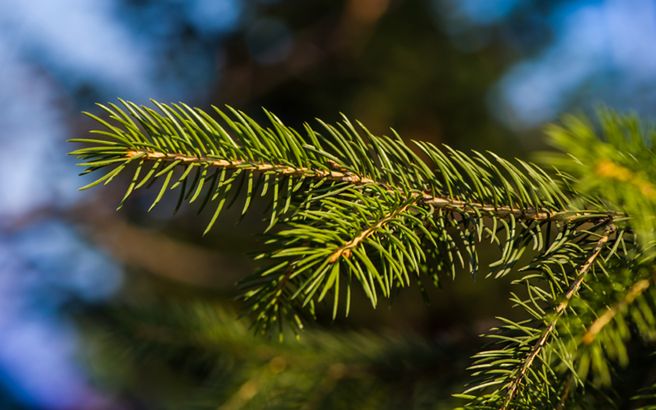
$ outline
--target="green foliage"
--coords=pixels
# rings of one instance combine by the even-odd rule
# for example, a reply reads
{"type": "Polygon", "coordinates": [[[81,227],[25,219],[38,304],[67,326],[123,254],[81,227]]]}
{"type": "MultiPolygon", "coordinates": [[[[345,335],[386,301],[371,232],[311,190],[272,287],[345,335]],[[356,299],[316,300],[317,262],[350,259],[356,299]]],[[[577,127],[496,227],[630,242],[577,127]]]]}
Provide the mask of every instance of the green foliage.
{"type": "Polygon", "coordinates": [[[167,105],[154,102],[159,111],[123,101],[123,108],[113,104],[100,106],[108,116],[107,120],[91,115],[103,128],[92,132],[103,137],[74,139],[85,146],[75,151],[87,173],[103,169],[105,173],[84,188],[108,182],[125,173],[130,182],[123,200],[150,183],[162,182],[151,209],[172,191],[178,191],[177,206],[203,198],[200,207],[214,208],[205,233],[209,231],[226,205],[243,196],[242,213],[246,213],[257,196],[269,200],[267,249],[260,257],[267,265],[242,283],[244,301],[258,330],[265,332],[275,327],[282,336],[288,323],[298,332],[306,316],[314,316],[317,304],[328,300],[335,318],[341,309],[348,315],[353,288],[362,292],[373,306],[411,283],[439,282],[463,270],[496,278],[511,274],[516,287],[510,298],[518,311],[518,319],[499,318],[500,324],[484,336],[491,344],[474,357],[471,383],[459,397],[471,408],[541,408],[586,407],[586,402],[620,406],[617,373],[628,364],[634,346],[650,346],[655,336],[654,268],[651,256],[654,230],[653,135],[642,131],[635,119],[602,114],[603,140],[586,120],[569,118],[564,127],[551,129],[552,142],[565,152],[542,157],[557,171],[551,174],[540,167],[520,160],[508,161],[491,153],[463,152],[418,141],[407,143],[392,130],[392,137],[372,135],[363,125],[344,118],[337,124],[304,125],[302,133],[286,126],[269,111],[265,127],[234,108],[214,109],[217,117],[182,104],[167,105]],[[489,266],[479,267],[479,248],[498,247],[497,257],[489,266]]]}
{"type": "Polygon", "coordinates": [[[544,159],[563,172],[569,172],[576,182],[577,191],[595,198],[599,201],[598,207],[621,209],[631,217],[634,230],[639,234],[644,245],[653,241],[656,230],[656,168],[652,166],[656,153],[656,133],[653,129],[642,126],[636,116],[622,116],[607,110],[602,110],[599,115],[600,125],[599,133],[594,124],[584,118],[569,116],[565,118],[563,125],[550,127],[547,131],[553,145],[564,153],[559,155],[546,155],[544,159]]]}
{"type": "MultiPolygon", "coordinates": [[[[409,335],[403,337],[356,332],[330,332],[311,330],[305,332],[301,342],[290,338],[281,343],[253,335],[246,322],[235,319],[235,312],[207,303],[172,303],[168,301],[149,308],[142,306],[124,306],[108,312],[100,311],[86,318],[97,348],[104,352],[103,357],[122,357],[122,372],[130,374],[130,368],[137,369],[140,385],[145,389],[158,389],[158,375],[176,378],[183,392],[170,392],[152,403],[162,408],[277,409],[299,408],[310,409],[395,409],[405,406],[421,408],[423,403],[453,404],[453,399],[448,398],[448,389],[453,387],[452,375],[460,364],[452,361],[451,346],[429,344],[420,338],[409,335]],[[202,387],[193,380],[199,372],[205,375],[202,387]],[[179,366],[181,355],[190,358],[184,367],[179,366]]],[[[121,390],[126,377],[108,373],[100,375],[105,384],[121,390]]]]}

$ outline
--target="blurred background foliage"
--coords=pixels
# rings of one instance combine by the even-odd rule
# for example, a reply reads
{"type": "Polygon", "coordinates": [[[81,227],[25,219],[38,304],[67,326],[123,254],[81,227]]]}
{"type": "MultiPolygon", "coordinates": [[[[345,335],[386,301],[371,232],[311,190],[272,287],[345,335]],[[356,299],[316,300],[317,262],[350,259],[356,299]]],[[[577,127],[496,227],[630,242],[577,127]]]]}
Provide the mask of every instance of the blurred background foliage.
{"type": "Polygon", "coordinates": [[[431,292],[430,304],[423,303],[419,292],[411,289],[395,297],[393,308],[379,307],[376,312],[357,300],[349,320],[322,321],[303,340],[280,345],[251,337],[243,322],[236,322],[235,283],[254,268],[250,257],[258,247],[257,216],[238,222],[238,211],[205,239],[200,237],[205,219],[190,208],[172,216],[173,203],[144,216],[149,197],[138,197],[116,214],[120,188],[80,194],[75,190],[81,183],[64,139],[84,134],[90,125],[78,112],[95,109],[93,103],[122,97],[146,104],[149,97],[201,106],[229,103],[258,117],[263,105],[293,126],[316,117],[332,121],[342,112],[381,133],[393,126],[402,136],[522,157],[542,146],[541,127],[566,111],[587,111],[599,103],[651,117],[656,96],[656,3],[652,0],[496,0],[159,0],[35,0],[22,2],[0,1],[0,235],[0,408],[107,409],[176,408],[182,399],[197,399],[197,406],[233,408],[275,406],[277,398],[257,395],[258,388],[274,382],[289,396],[313,394],[307,408],[330,408],[340,396],[368,398],[373,409],[402,402],[418,408],[449,405],[449,392],[457,390],[480,333],[509,309],[506,283],[462,277],[431,292]]]}

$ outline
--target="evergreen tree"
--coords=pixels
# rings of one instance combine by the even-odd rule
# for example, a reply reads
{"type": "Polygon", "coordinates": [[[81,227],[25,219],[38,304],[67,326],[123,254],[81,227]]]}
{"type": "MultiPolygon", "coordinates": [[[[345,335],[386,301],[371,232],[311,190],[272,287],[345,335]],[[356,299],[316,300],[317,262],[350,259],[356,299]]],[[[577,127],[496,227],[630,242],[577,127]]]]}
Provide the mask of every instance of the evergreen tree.
{"type": "Polygon", "coordinates": [[[540,155],[541,166],[517,159],[509,161],[492,153],[464,152],[419,141],[405,142],[399,135],[379,136],[345,117],[337,124],[305,124],[300,131],[287,126],[269,111],[265,126],[232,107],[214,108],[213,114],[182,104],[153,103],[156,109],[121,100],[121,104],[98,105],[107,115],[90,115],[101,127],[90,132],[98,136],[70,140],[84,145],[72,153],[83,161],[84,173],[104,171],[88,188],[129,175],[123,202],[137,190],[160,182],[151,210],[171,191],[177,194],[177,207],[196,202],[209,212],[206,234],[226,207],[238,203],[244,216],[260,197],[268,203],[265,250],[258,257],[264,267],[242,282],[242,303],[257,334],[252,335],[225,311],[198,305],[189,308],[169,306],[164,320],[154,312],[134,312],[121,321],[126,332],[109,332],[128,346],[147,339],[151,342],[137,356],[184,346],[187,356],[210,359],[217,384],[198,394],[192,405],[231,408],[364,408],[398,408],[405,401],[384,386],[409,380],[424,403],[437,406],[463,405],[469,408],[566,408],[655,406],[652,343],[655,335],[654,244],[656,197],[656,173],[653,166],[655,133],[632,117],[601,110],[597,124],[580,117],[567,117],[562,125],[549,128],[550,141],[559,151],[540,155]],[[349,314],[353,291],[362,292],[373,307],[411,285],[425,286],[452,279],[461,270],[498,279],[511,277],[515,288],[510,297],[519,318],[498,318],[499,325],[483,335],[486,342],[470,363],[470,383],[463,389],[438,372],[421,372],[422,364],[449,363],[447,351],[415,341],[353,335],[341,338],[319,331],[301,332],[305,323],[315,317],[320,306],[328,305],[333,318],[349,314]],[[492,246],[498,248],[496,260],[480,267],[479,252],[492,246]],[[252,355],[238,357],[227,354],[246,342],[252,355]],[[139,323],[151,323],[151,332],[138,332],[139,323]],[[443,388],[455,388],[452,402],[443,388]],[[300,341],[289,341],[290,332],[300,335],[300,341]],[[272,331],[281,341],[269,340],[272,331]]]}

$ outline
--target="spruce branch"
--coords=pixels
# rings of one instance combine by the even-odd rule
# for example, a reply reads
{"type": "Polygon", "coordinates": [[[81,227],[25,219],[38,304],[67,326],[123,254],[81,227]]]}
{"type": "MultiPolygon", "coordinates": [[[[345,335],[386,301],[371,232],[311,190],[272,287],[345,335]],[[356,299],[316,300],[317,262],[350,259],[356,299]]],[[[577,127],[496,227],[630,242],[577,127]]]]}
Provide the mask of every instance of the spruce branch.
{"type": "Polygon", "coordinates": [[[595,340],[597,336],[606,326],[610,324],[617,314],[631,304],[653,284],[653,278],[650,279],[641,279],[636,282],[629,288],[624,297],[613,305],[607,308],[607,310],[592,323],[582,337],[581,342],[586,345],[592,344],[595,340]]]}
{"type": "Polygon", "coordinates": [[[336,263],[341,257],[348,258],[352,255],[352,250],[356,248],[364,241],[385,225],[396,218],[401,214],[407,211],[411,204],[416,203],[418,199],[418,196],[407,203],[385,215],[371,226],[365,229],[343,245],[339,247],[329,256],[328,261],[331,264],[336,263]]]}
{"type": "Polygon", "coordinates": [[[125,175],[127,187],[123,200],[154,183],[161,183],[150,208],[165,200],[171,190],[178,193],[176,209],[186,203],[215,208],[204,233],[208,233],[226,206],[243,197],[242,215],[260,198],[269,203],[266,249],[262,252],[263,268],[241,282],[243,300],[258,330],[302,328],[304,316],[315,316],[318,306],[328,301],[334,319],[341,308],[348,316],[353,288],[360,290],[375,308],[382,297],[390,298],[396,290],[427,279],[435,283],[462,270],[475,274],[480,270],[479,248],[498,247],[496,259],[483,269],[486,276],[498,278],[517,271],[522,290],[511,294],[511,302],[523,312],[519,320],[499,318],[501,325],[485,335],[495,346],[476,354],[471,368],[475,381],[460,396],[472,407],[505,409],[516,408],[567,408],[588,386],[611,389],[610,366],[627,366],[631,335],[638,334],[645,343],[653,341],[656,313],[653,271],[656,224],[656,175],[653,166],[656,133],[645,134],[634,120],[609,114],[602,115],[601,138],[589,122],[570,117],[563,127],[551,128],[552,142],[566,152],[543,156],[554,169],[553,173],[521,160],[508,161],[492,153],[464,152],[419,141],[406,142],[392,130],[392,136],[376,136],[361,124],[344,118],[335,124],[304,124],[301,131],[284,125],[276,116],[264,110],[265,121],[259,122],[237,110],[213,108],[213,114],[182,104],[163,104],[153,101],[156,109],[121,100],[122,105],[99,105],[106,118],[89,114],[100,126],[91,137],[71,140],[84,145],[71,153],[81,159],[85,174],[100,172],[99,178],[82,188],[105,184],[125,175]]]}
{"type": "Polygon", "coordinates": [[[321,169],[315,169],[300,167],[295,167],[280,163],[251,162],[244,160],[235,160],[231,161],[222,159],[214,159],[206,157],[196,156],[190,156],[179,153],[167,153],[155,151],[126,151],[126,158],[142,158],[146,160],[162,161],[172,163],[179,165],[191,164],[201,166],[207,166],[220,169],[237,170],[248,172],[267,173],[272,173],[277,175],[322,180],[323,179],[336,182],[343,182],[356,185],[363,184],[371,184],[376,182],[364,176],[359,176],[347,171],[337,171],[321,169]]]}
{"type": "Polygon", "coordinates": [[[552,317],[549,323],[533,346],[529,354],[527,355],[518,371],[511,379],[504,402],[501,407],[502,410],[509,408],[527,372],[540,352],[544,347],[547,341],[552,335],[560,318],[569,305],[571,300],[578,292],[588,272],[593,265],[616,228],[610,223],[605,229],[603,235],[600,237],[592,251],[578,269],[576,279],[571,285],[560,302],[553,311],[552,317]]]}
{"type": "MultiPolygon", "coordinates": [[[[282,176],[309,179],[324,180],[359,185],[374,184],[384,188],[389,191],[401,191],[400,187],[393,187],[364,175],[359,175],[345,169],[331,160],[326,161],[335,170],[328,170],[321,168],[294,167],[283,163],[275,163],[257,162],[242,160],[229,160],[200,156],[192,156],[177,152],[170,153],[158,151],[136,150],[125,152],[125,161],[136,159],[171,163],[181,167],[187,165],[257,173],[270,173],[282,176]]],[[[424,205],[460,213],[481,214],[497,217],[507,217],[511,215],[515,218],[538,221],[556,221],[569,222],[578,218],[601,219],[611,216],[622,216],[622,214],[614,211],[602,212],[569,210],[555,211],[544,208],[538,208],[528,207],[524,208],[454,199],[446,196],[436,196],[428,192],[413,191],[409,196],[418,200],[424,205]]],[[[73,155],[83,154],[83,150],[72,151],[73,155]]],[[[74,142],[87,142],[87,140],[73,139],[74,142]]],[[[95,185],[90,184],[80,189],[87,189],[95,185]]],[[[94,165],[91,163],[83,163],[80,165],[94,165]]]]}
{"type": "Polygon", "coordinates": [[[571,347],[573,360],[576,364],[576,372],[580,386],[587,384],[607,387],[612,386],[619,370],[628,367],[632,344],[641,343],[649,346],[655,339],[656,318],[653,313],[656,307],[652,284],[654,279],[652,264],[630,266],[626,259],[618,258],[613,261],[606,261],[605,266],[609,274],[600,276],[586,293],[586,297],[578,300],[578,306],[574,307],[578,314],[577,319],[570,322],[566,336],[571,347]]]}
{"type": "Polygon", "coordinates": [[[387,189],[421,195],[427,206],[441,207],[458,212],[478,212],[539,220],[589,215],[566,208],[567,198],[556,181],[536,166],[518,160],[518,166],[494,155],[474,152],[470,155],[445,146],[446,154],[427,142],[413,141],[416,149],[428,157],[429,161],[422,160],[400,137],[375,137],[360,123],[360,131],[346,118],[335,127],[318,121],[325,134],[305,124],[305,136],[284,125],[271,113],[265,111],[272,128],[264,128],[243,113],[228,107],[226,111],[213,107],[223,124],[202,110],[182,104],[169,105],[153,102],[161,112],[123,100],[123,109],[113,104],[98,106],[107,113],[109,122],[92,114],[86,113],[106,129],[90,131],[107,138],[102,140],[91,138],[76,138],[70,140],[88,145],[71,153],[87,161],[80,164],[87,167],[86,173],[115,165],[114,169],[84,188],[112,181],[129,162],[170,164],[155,174],[149,174],[145,182],[167,175],[176,168],[190,169],[203,167],[359,184],[377,184],[387,189]]]}
{"type": "MultiPolygon", "coordinates": [[[[412,141],[413,148],[392,131],[393,137],[374,135],[362,125],[345,119],[333,126],[320,121],[318,130],[305,123],[302,133],[284,125],[277,117],[267,111],[268,129],[238,110],[213,108],[218,119],[204,111],[181,104],[166,105],[153,101],[158,110],[121,100],[122,108],[114,104],[98,105],[107,115],[107,120],[88,113],[103,128],[91,131],[105,139],[89,138],[73,139],[86,145],[72,153],[84,160],[85,173],[110,169],[83,189],[110,182],[122,173],[132,173],[123,202],[136,191],[159,180],[162,184],[149,209],[154,208],[171,190],[179,191],[176,209],[184,202],[201,201],[201,208],[214,204],[214,211],[204,233],[208,233],[233,194],[246,193],[241,213],[246,213],[256,195],[270,197],[269,230],[281,220],[285,222],[275,233],[272,246],[278,246],[265,256],[277,264],[262,271],[244,285],[255,312],[265,323],[282,320],[279,304],[297,300],[302,311],[332,294],[336,313],[341,285],[345,288],[346,312],[350,297],[350,281],[359,283],[374,307],[380,293],[389,298],[392,288],[409,286],[411,276],[421,275],[429,259],[455,274],[456,260],[474,274],[478,269],[477,247],[482,240],[498,243],[503,252],[490,271],[505,275],[528,247],[535,249],[543,242],[543,228],[553,222],[560,226],[598,221],[609,216],[609,211],[588,211],[568,208],[569,200],[564,184],[536,166],[516,159],[514,164],[491,153],[465,153],[445,146],[442,150],[426,142],[412,141]],[[309,241],[313,247],[300,244],[309,241]]],[[[428,275],[437,282],[436,273],[428,275]]]]}
{"type": "Polygon", "coordinates": [[[581,320],[588,315],[582,315],[581,309],[590,309],[585,302],[595,290],[589,288],[606,276],[606,266],[617,253],[618,248],[627,248],[626,233],[616,228],[611,218],[587,229],[561,232],[552,242],[551,249],[536,256],[533,262],[526,266],[525,276],[515,282],[526,288],[524,297],[513,292],[511,299],[517,307],[523,310],[528,318],[520,321],[499,318],[503,325],[484,336],[494,341],[494,345],[474,356],[474,363],[470,368],[475,380],[464,393],[456,396],[468,400],[468,408],[516,408],[533,407],[556,408],[572,398],[572,391],[584,386],[585,376],[578,374],[577,369],[583,361],[580,350],[580,336],[581,320]]]}

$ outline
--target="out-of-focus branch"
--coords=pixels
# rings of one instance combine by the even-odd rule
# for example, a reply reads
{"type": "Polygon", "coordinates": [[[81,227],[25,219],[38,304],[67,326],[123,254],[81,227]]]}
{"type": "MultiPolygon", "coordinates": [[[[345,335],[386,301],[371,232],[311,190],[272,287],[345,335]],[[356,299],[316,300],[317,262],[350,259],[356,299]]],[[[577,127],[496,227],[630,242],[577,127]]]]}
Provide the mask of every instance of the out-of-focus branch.
{"type": "Polygon", "coordinates": [[[172,280],[198,286],[209,286],[221,288],[232,287],[247,270],[247,265],[221,254],[170,237],[161,233],[131,224],[120,218],[111,216],[111,212],[91,213],[73,216],[73,221],[80,224],[89,235],[90,239],[117,259],[123,263],[172,280]]]}
{"type": "Polygon", "coordinates": [[[217,288],[233,288],[235,283],[249,270],[247,262],[179,240],[170,237],[162,233],[132,224],[122,218],[116,216],[114,210],[104,205],[101,197],[97,197],[92,203],[86,202],[67,209],[47,207],[36,210],[13,220],[11,226],[4,226],[3,229],[14,230],[42,219],[59,218],[76,226],[96,245],[121,263],[167,279],[193,286],[217,288]]]}

